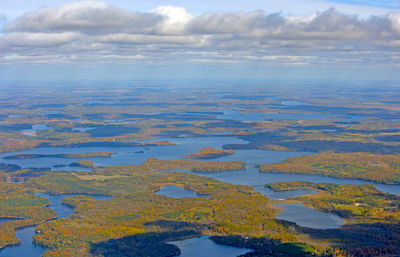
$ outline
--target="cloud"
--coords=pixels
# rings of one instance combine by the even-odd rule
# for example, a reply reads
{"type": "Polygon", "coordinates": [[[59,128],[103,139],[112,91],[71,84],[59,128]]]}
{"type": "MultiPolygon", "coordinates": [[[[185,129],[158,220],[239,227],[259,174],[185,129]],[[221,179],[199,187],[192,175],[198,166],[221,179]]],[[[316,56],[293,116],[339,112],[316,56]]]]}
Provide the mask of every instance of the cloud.
{"type": "Polygon", "coordinates": [[[160,16],[148,13],[144,13],[130,12],[107,4],[102,2],[92,1],[69,3],[57,8],[43,8],[33,12],[27,13],[12,23],[5,26],[4,31],[40,32],[63,31],[84,31],[88,33],[105,33],[111,30],[129,31],[133,33],[142,33],[146,32],[157,24],[161,18],[160,16]]]}
{"type": "MultiPolygon", "coordinates": [[[[44,8],[28,13],[5,25],[0,35],[0,62],[10,62],[10,56],[29,56],[22,59],[26,62],[32,56],[42,56],[41,61],[47,60],[51,63],[56,58],[63,56],[70,61],[80,63],[84,62],[93,63],[105,61],[119,63],[136,62],[159,63],[209,62],[238,64],[242,62],[290,65],[331,65],[370,63],[382,65],[398,65],[400,54],[400,14],[392,12],[382,16],[372,16],[367,19],[339,12],[332,8],[325,11],[306,16],[285,16],[280,13],[271,13],[267,14],[262,11],[242,12],[216,12],[197,15],[192,14],[182,7],[170,6],[162,6],[147,12],[134,12],[115,7],[102,2],[92,1],[68,3],[58,8],[44,8]]],[[[14,58],[15,62],[21,59],[14,58]]]]}
{"type": "Polygon", "coordinates": [[[196,17],[189,13],[185,9],[181,7],[169,6],[160,6],[150,12],[163,18],[162,23],[158,24],[158,32],[166,34],[178,34],[183,32],[187,24],[188,24],[196,17]]]}
{"type": "Polygon", "coordinates": [[[80,34],[74,32],[52,33],[41,33],[19,32],[14,32],[16,33],[11,33],[0,35],[0,40],[2,43],[0,46],[1,47],[3,43],[3,48],[10,47],[16,47],[14,46],[23,47],[51,47],[58,46],[63,44],[68,43],[79,38],[80,38],[80,34]]]}

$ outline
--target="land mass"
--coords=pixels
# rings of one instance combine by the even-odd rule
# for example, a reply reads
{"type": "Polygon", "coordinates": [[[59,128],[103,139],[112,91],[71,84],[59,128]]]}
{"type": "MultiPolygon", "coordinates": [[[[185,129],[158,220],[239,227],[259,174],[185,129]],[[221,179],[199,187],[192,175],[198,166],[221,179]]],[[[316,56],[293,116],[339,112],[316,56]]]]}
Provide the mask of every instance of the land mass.
{"type": "Polygon", "coordinates": [[[259,171],[264,172],[291,173],[309,174],[322,175],[341,178],[345,178],[360,179],[382,183],[391,184],[400,184],[400,155],[389,155],[375,154],[359,152],[360,153],[348,153],[344,154],[328,153],[295,157],[289,158],[277,164],[265,164],[259,165],[259,171]]]}
{"type": "Polygon", "coordinates": [[[236,151],[234,150],[222,150],[211,148],[201,148],[199,154],[192,154],[183,156],[183,158],[192,159],[213,159],[224,156],[235,154],[236,151]]]}

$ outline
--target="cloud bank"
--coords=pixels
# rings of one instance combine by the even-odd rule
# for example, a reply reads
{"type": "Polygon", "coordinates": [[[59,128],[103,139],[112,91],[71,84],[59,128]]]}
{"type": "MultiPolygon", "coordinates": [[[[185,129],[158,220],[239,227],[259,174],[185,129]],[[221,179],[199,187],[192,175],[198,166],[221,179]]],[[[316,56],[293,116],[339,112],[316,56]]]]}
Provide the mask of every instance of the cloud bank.
{"type": "Polygon", "coordinates": [[[372,16],[364,20],[355,15],[344,14],[333,9],[307,16],[284,16],[279,13],[266,13],[262,11],[244,12],[216,12],[197,15],[192,14],[182,7],[170,6],[162,6],[147,12],[133,12],[96,1],[86,1],[66,4],[58,8],[44,8],[28,13],[4,25],[0,35],[0,63],[108,63],[125,64],[136,63],[157,64],[180,63],[219,63],[230,64],[245,63],[291,65],[308,65],[315,66],[375,64],[385,66],[400,65],[400,13],[392,12],[382,16],[372,16]]]}

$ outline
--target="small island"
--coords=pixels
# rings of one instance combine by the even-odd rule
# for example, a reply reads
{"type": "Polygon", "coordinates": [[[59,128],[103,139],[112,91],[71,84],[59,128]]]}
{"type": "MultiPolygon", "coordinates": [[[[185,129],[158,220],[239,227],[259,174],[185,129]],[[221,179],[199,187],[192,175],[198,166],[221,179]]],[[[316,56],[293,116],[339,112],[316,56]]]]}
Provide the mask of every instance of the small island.
{"type": "Polygon", "coordinates": [[[90,168],[92,168],[94,165],[93,161],[89,160],[81,160],[70,164],[69,166],[72,167],[90,168]]]}
{"type": "Polygon", "coordinates": [[[235,154],[236,151],[234,150],[221,150],[210,147],[211,148],[204,148],[200,149],[200,153],[198,154],[192,154],[183,156],[183,158],[192,159],[213,159],[224,156],[235,154]]]}

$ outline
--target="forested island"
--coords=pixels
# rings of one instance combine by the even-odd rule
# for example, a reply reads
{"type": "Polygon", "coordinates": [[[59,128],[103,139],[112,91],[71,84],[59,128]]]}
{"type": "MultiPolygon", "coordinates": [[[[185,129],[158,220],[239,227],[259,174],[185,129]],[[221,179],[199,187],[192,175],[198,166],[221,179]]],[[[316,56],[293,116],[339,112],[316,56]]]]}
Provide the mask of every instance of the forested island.
{"type": "Polygon", "coordinates": [[[220,150],[212,148],[201,148],[199,154],[192,154],[183,156],[183,158],[192,159],[213,159],[224,156],[229,155],[235,154],[236,151],[232,150],[220,150]]]}
{"type": "Polygon", "coordinates": [[[282,162],[275,164],[264,164],[259,166],[260,172],[279,172],[290,173],[313,174],[344,178],[357,178],[381,183],[394,184],[400,184],[400,155],[386,155],[366,153],[349,153],[343,154],[329,153],[305,156],[290,158],[282,162]]]}

